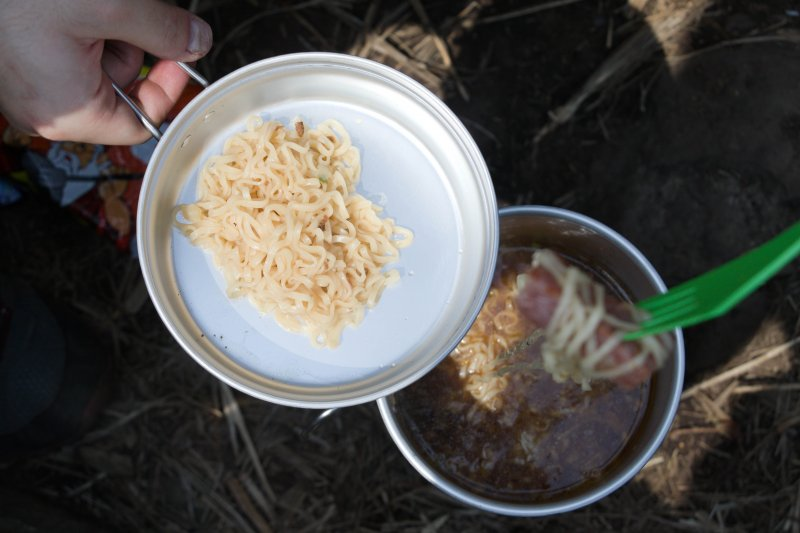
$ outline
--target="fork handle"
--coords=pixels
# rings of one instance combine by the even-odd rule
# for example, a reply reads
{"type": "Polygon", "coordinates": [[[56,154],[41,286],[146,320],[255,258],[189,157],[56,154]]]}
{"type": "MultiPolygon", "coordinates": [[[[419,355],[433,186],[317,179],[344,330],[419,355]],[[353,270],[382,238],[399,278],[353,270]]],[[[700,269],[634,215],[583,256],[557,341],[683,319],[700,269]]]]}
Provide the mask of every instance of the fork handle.
{"type": "Polygon", "coordinates": [[[753,292],[800,254],[800,220],[765,243],[735,259],[697,278],[698,280],[723,275],[727,275],[731,290],[723,308],[719,314],[728,310],[753,292]]]}
{"type": "Polygon", "coordinates": [[[648,310],[663,297],[687,292],[702,286],[716,286],[725,293],[713,299],[713,304],[702,310],[694,309],[675,312],[679,316],[664,317],[656,324],[652,319],[643,323],[641,329],[625,334],[624,339],[629,340],[679,327],[686,327],[718,317],[728,311],[756,290],[800,254],[800,220],[775,237],[756,248],[723,265],[672,288],[666,293],[652,296],[635,304],[641,309],[648,310]],[[719,287],[722,282],[724,286],[719,287]]]}

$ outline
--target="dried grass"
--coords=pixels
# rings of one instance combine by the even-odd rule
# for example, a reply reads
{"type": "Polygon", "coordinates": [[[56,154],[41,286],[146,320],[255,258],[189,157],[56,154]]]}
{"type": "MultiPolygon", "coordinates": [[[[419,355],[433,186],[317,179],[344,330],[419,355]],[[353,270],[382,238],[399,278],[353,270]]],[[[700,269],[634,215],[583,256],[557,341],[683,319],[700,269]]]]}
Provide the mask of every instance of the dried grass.
{"type": "MultiPolygon", "coordinates": [[[[685,392],[673,429],[654,458],[630,484],[591,507],[562,516],[532,520],[498,517],[458,505],[422,479],[405,461],[387,435],[374,406],[368,405],[337,411],[315,424],[319,412],[270,405],[236,393],[200,369],[172,340],[146,298],[137,265],[62,211],[30,198],[22,204],[1,210],[0,249],[17,252],[0,254],[0,270],[18,274],[52,297],[71,303],[107,334],[118,369],[114,396],[91,431],[74,443],[36,458],[1,466],[4,483],[55,501],[116,531],[505,531],[513,529],[559,531],[800,531],[800,367],[794,346],[799,338],[758,340],[719,372],[712,372],[685,392]]],[[[252,2],[257,14],[233,22],[222,18],[234,2],[199,0],[192,7],[227,29],[205,69],[218,75],[242,63],[257,59],[245,46],[256,38],[258,25],[268,20],[276,41],[292,38],[294,48],[338,49],[381,61],[405,72],[441,95],[457,93],[465,101],[470,95],[469,84],[455,68],[459,40],[480,25],[482,17],[499,29],[514,12],[492,8],[492,1],[466,2],[455,17],[441,21],[430,13],[442,9],[433,2],[252,2]]]]}

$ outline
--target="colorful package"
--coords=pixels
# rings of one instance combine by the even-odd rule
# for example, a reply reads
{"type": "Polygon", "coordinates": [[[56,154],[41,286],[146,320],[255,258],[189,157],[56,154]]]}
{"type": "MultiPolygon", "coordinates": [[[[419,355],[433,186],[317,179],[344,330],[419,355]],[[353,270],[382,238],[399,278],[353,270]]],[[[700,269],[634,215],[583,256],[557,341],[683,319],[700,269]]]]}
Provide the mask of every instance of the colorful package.
{"type": "MultiPolygon", "coordinates": [[[[0,114],[0,205],[6,205],[18,199],[20,188],[33,186],[47,191],[53,200],[91,222],[99,232],[111,238],[119,248],[135,254],[136,211],[139,193],[147,164],[156,146],[156,141],[152,139],[140,145],[128,146],[110,146],[71,142],[57,142],[27,135],[14,128],[0,114]]],[[[162,127],[162,132],[177,114],[202,88],[190,83],[162,127]]]]}

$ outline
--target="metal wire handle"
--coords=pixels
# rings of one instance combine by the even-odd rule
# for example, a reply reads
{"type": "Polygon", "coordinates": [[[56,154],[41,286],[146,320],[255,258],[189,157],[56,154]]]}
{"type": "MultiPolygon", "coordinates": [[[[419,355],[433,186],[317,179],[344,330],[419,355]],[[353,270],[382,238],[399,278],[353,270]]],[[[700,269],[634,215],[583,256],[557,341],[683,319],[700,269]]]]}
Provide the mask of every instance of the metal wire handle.
{"type": "MultiPolygon", "coordinates": [[[[131,98],[112,80],[112,87],[117,94],[132,110],[138,119],[156,141],[160,141],[162,135],[157,124],[154,123],[135,101],[131,98]]],[[[185,63],[178,61],[177,65],[188,74],[204,88],[208,87],[209,83],[205,78],[194,69],[185,63]]]]}
{"type": "Polygon", "coordinates": [[[178,61],[177,65],[196,81],[204,88],[208,87],[209,83],[206,79],[193,68],[184,62],[178,61]]]}

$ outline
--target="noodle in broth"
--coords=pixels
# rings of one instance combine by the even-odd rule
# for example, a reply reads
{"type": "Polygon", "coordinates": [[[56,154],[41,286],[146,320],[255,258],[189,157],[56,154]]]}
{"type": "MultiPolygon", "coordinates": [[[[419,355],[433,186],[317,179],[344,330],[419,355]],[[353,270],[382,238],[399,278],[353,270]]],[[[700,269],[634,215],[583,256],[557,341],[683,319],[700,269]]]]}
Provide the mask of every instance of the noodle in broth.
{"type": "Polygon", "coordinates": [[[516,277],[530,267],[531,248],[504,248],[500,253],[495,281],[474,325],[455,351],[423,379],[395,395],[398,418],[420,454],[448,478],[474,492],[490,498],[513,502],[541,501],[587,485],[600,478],[619,456],[641,420],[647,405],[649,382],[627,390],[609,381],[596,382],[589,391],[570,380],[559,384],[543,369],[541,329],[520,313],[516,298],[516,277]]]}

